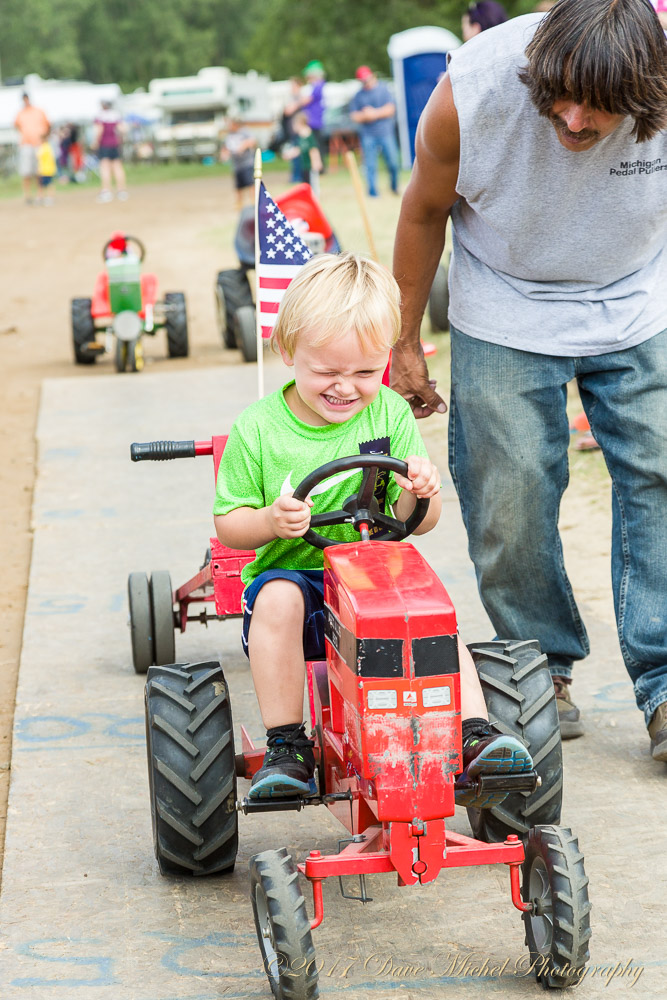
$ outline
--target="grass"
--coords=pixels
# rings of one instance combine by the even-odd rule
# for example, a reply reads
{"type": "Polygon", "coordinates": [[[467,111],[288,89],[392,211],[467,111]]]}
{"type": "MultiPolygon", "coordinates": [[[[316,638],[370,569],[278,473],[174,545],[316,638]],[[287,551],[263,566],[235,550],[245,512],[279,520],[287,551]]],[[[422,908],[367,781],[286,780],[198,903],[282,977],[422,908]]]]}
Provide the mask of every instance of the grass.
{"type": "MultiPolygon", "coordinates": [[[[140,185],[179,181],[196,180],[202,178],[217,177],[229,177],[231,170],[230,164],[215,163],[208,165],[198,162],[176,162],[154,163],[124,163],[129,188],[140,185]]],[[[17,174],[0,177],[0,198],[18,198],[22,196],[21,181],[17,174]]],[[[72,193],[78,190],[99,188],[99,178],[96,174],[89,172],[86,180],[80,183],[70,184],[62,184],[56,181],[58,193],[72,193]]],[[[270,174],[284,171],[284,164],[279,161],[264,163],[263,168],[265,173],[270,174]]]]}

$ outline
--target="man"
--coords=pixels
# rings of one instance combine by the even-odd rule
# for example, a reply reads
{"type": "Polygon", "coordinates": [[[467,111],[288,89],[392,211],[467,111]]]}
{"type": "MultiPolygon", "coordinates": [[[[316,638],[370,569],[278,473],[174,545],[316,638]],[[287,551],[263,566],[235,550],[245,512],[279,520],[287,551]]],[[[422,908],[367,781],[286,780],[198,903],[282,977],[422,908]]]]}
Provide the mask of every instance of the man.
{"type": "Polygon", "coordinates": [[[356,77],[363,86],[350,102],[350,118],[360,125],[360,139],[364,160],[369,197],[377,197],[377,163],[378,153],[382,153],[386,165],[389,172],[392,192],[398,195],[398,181],[399,159],[395,133],[395,122],[396,106],[388,87],[384,83],[379,83],[375,74],[368,66],[360,66],[356,71],[356,77]]]}
{"type": "Polygon", "coordinates": [[[257,143],[256,136],[248,129],[243,127],[240,118],[235,117],[229,120],[228,133],[220,154],[222,160],[227,160],[231,158],[234,174],[234,182],[236,193],[236,208],[240,212],[246,202],[252,204],[254,196],[254,160],[257,143]]]}
{"type": "Polygon", "coordinates": [[[499,636],[540,639],[554,677],[563,737],[583,735],[580,713],[568,693],[573,663],[589,653],[588,641],[564,567],[557,523],[561,497],[567,483],[568,422],[565,409],[567,382],[576,377],[592,430],[603,451],[613,482],[612,581],[622,654],[650,733],[652,757],[667,762],[667,132],[667,43],[649,0],[560,0],[546,16],[525,15],[483,33],[453,53],[449,70],[434,92],[420,120],[412,178],[405,193],[396,238],[394,269],[403,294],[403,334],[393,358],[393,386],[412,402],[417,417],[447,409],[430,384],[419,340],[420,321],[443,248],[446,219],[453,218],[453,254],[450,272],[452,367],[449,464],[459,496],[483,603],[499,636]]]}
{"type": "Polygon", "coordinates": [[[50,124],[44,112],[31,104],[28,93],[24,92],[22,96],[23,106],[17,115],[14,124],[20,138],[18,168],[26,203],[31,204],[33,200],[32,193],[33,183],[36,195],[38,191],[38,174],[37,151],[43,140],[50,130],[50,124]]]}
{"type": "Polygon", "coordinates": [[[299,102],[299,108],[303,109],[306,115],[308,125],[315,137],[321,156],[324,165],[326,158],[326,144],[324,134],[324,110],[325,106],[324,97],[325,73],[323,64],[317,60],[313,60],[306,65],[303,71],[308,87],[308,92],[299,102]]]}

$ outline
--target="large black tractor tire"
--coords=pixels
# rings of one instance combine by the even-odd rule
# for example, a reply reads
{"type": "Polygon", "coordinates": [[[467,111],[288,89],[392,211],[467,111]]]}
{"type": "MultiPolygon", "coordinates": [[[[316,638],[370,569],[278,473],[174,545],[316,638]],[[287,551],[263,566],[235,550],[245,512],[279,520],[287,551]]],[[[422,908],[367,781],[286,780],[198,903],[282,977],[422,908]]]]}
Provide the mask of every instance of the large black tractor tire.
{"type": "Polygon", "coordinates": [[[155,855],[162,875],[206,875],[230,872],[234,867],[238,845],[238,821],[236,809],[236,773],[231,709],[228,688],[219,662],[154,666],[149,670],[145,692],[146,727],[150,795],[155,855]]]}
{"type": "Polygon", "coordinates": [[[167,337],[168,354],[169,358],[187,357],[189,353],[187,314],[185,297],[182,292],[165,293],[165,301],[166,309],[165,322],[167,337]]]}
{"type": "Polygon", "coordinates": [[[129,575],[128,580],[128,596],[130,619],[132,656],[134,669],[137,674],[145,674],[154,661],[155,656],[153,634],[153,623],[150,592],[148,577],[145,573],[136,572],[129,575]]]}
{"type": "Polygon", "coordinates": [[[538,981],[546,988],[563,989],[581,982],[589,955],[590,923],[591,905],[588,898],[588,879],[585,874],[583,856],[579,851],[577,838],[572,835],[571,830],[555,826],[538,826],[531,830],[526,846],[526,855],[522,867],[522,899],[533,902],[534,912],[523,914],[527,944],[530,951],[531,965],[538,981]]]}
{"type": "Polygon", "coordinates": [[[521,792],[510,793],[502,803],[490,809],[468,809],[469,820],[475,837],[487,842],[503,842],[510,833],[525,839],[531,827],[540,824],[559,824],[562,801],[562,745],[554,689],[546,658],[536,641],[509,641],[505,640],[470,645],[489,713],[489,719],[501,732],[522,738],[531,755],[542,784],[533,793],[521,792]]]}
{"type": "Polygon", "coordinates": [[[151,602],[154,644],[154,663],[158,665],[174,664],[175,659],[175,628],[173,606],[173,594],[170,575],[168,571],[152,571],[149,587],[151,602]]]}
{"type": "Polygon", "coordinates": [[[236,342],[241,351],[246,362],[257,362],[257,345],[256,322],[255,310],[253,306],[242,306],[234,313],[234,330],[236,342]]]}
{"type": "Polygon", "coordinates": [[[251,898],[257,935],[264,965],[275,1000],[311,1000],[319,996],[318,977],[311,931],[304,898],[298,885],[298,870],[286,849],[264,851],[250,859],[251,898]]]}
{"type": "Polygon", "coordinates": [[[440,264],[437,269],[429,296],[428,305],[428,313],[432,332],[446,331],[449,327],[448,311],[449,307],[448,270],[444,265],[440,264]]]}
{"type": "Polygon", "coordinates": [[[217,276],[215,290],[217,324],[225,347],[233,349],[237,346],[234,330],[234,315],[237,309],[243,306],[253,306],[252,294],[246,271],[241,268],[220,271],[217,276]]]}
{"type": "Polygon", "coordinates": [[[96,361],[98,352],[87,349],[84,345],[95,339],[95,328],[91,310],[91,298],[78,298],[71,301],[71,319],[74,354],[76,364],[91,365],[96,361]]]}

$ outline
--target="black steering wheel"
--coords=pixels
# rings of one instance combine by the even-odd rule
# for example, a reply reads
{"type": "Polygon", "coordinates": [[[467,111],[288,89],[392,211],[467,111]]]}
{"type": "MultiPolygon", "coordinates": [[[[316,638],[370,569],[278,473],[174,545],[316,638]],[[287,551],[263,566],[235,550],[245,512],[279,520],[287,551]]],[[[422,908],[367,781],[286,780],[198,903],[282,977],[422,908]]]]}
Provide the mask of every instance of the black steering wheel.
{"type": "MultiPolygon", "coordinates": [[[[145,248],[142,242],[136,237],[129,235],[124,235],[124,237],[126,244],[131,242],[135,245],[139,252],[139,258],[140,262],[143,262],[145,255],[145,248]]],[[[115,242],[118,237],[112,237],[105,244],[102,252],[103,260],[107,260],[107,252],[110,246],[115,242]]]]}
{"type": "MultiPolygon", "coordinates": [[[[393,541],[401,540],[411,534],[425,518],[430,502],[428,498],[418,498],[414,510],[405,522],[381,512],[374,494],[379,470],[387,470],[408,478],[408,466],[404,461],[386,455],[355,455],[337,459],[322,466],[312,472],[298,485],[293,494],[295,499],[304,501],[314,487],[335,474],[359,468],[365,470],[360,489],[347,499],[341,510],[312,515],[311,526],[318,527],[348,523],[361,531],[362,539],[369,539],[369,527],[378,526],[384,529],[382,540],[393,541]]],[[[341,541],[331,540],[317,533],[311,528],[302,536],[304,540],[320,550],[332,545],[346,544],[341,541]]]]}

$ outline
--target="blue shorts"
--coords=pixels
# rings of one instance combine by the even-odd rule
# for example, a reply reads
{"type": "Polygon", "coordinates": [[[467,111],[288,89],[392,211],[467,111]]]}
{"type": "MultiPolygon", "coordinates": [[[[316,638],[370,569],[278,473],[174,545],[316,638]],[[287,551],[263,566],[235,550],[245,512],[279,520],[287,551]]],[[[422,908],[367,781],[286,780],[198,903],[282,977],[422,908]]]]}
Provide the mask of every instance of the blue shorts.
{"type": "Polygon", "coordinates": [[[324,625],[323,570],[306,570],[300,571],[277,568],[262,572],[246,589],[243,595],[243,606],[244,610],[242,636],[243,651],[248,655],[248,636],[255,599],[264,584],[274,579],[285,579],[297,583],[303,594],[305,607],[303,637],[304,660],[321,660],[325,659],[324,625]]]}

